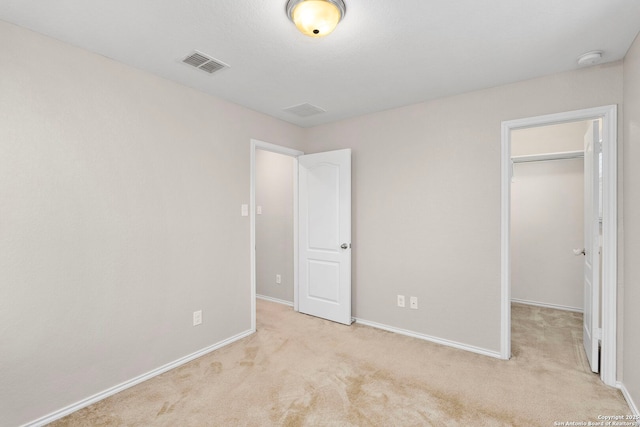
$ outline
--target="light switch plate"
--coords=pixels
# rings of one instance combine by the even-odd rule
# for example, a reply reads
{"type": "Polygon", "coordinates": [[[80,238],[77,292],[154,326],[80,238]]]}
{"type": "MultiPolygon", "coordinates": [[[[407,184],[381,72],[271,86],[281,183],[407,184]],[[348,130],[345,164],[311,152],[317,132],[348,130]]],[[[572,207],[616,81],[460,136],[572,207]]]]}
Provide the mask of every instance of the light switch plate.
{"type": "Polygon", "coordinates": [[[248,206],[247,204],[242,204],[241,207],[241,216],[247,216],[249,215],[249,211],[248,206]]]}

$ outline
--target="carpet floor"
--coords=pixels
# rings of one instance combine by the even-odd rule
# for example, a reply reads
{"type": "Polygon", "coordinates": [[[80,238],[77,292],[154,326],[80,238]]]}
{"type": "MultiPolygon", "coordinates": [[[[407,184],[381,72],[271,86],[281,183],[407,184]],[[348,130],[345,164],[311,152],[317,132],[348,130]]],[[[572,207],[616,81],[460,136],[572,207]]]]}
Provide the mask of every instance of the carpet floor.
{"type": "Polygon", "coordinates": [[[512,360],[503,361],[356,324],[349,327],[297,313],[287,306],[258,300],[257,333],[74,413],[52,424],[58,426],[438,426],[553,426],[555,422],[597,422],[599,415],[631,414],[620,390],[606,386],[589,369],[582,349],[581,314],[516,304],[512,308],[512,360]]]}

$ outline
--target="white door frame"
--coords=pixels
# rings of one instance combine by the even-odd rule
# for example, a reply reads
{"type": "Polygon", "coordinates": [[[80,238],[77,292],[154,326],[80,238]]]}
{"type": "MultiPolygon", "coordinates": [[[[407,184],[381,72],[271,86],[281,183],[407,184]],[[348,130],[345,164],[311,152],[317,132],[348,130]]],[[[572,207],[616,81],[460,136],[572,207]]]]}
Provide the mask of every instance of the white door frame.
{"type": "Polygon", "coordinates": [[[256,150],[261,150],[286,155],[293,158],[293,235],[294,273],[293,277],[294,295],[294,310],[298,311],[298,171],[298,162],[297,157],[304,154],[304,152],[297,150],[258,140],[250,139],[250,201],[249,205],[250,227],[250,257],[251,279],[251,331],[256,332],[256,229],[255,225],[256,221],[256,205],[255,200],[256,194],[256,150]]]}
{"type": "Polygon", "coordinates": [[[609,386],[616,386],[617,276],[617,105],[606,106],[533,117],[502,122],[501,133],[502,148],[501,153],[501,348],[500,355],[502,359],[509,359],[511,355],[511,274],[510,237],[511,175],[511,130],[602,118],[603,122],[602,136],[603,178],[603,188],[602,201],[603,205],[602,282],[601,320],[602,324],[601,349],[601,380],[609,386]]]}

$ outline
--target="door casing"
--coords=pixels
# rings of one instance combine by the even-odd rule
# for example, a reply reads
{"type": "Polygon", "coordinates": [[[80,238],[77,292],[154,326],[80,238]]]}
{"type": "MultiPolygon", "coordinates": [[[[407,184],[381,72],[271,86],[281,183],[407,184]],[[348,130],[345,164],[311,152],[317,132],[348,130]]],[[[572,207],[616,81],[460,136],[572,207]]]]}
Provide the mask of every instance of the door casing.
{"type": "Polygon", "coordinates": [[[511,130],[602,118],[602,158],[603,192],[602,196],[603,210],[602,275],[602,293],[601,312],[602,318],[601,355],[601,380],[609,386],[617,386],[616,373],[617,342],[616,338],[617,328],[617,155],[617,105],[609,105],[592,108],[506,121],[502,121],[501,132],[501,313],[501,346],[500,355],[502,359],[509,359],[511,355],[511,280],[510,276],[511,264],[510,250],[511,160],[511,130]]]}

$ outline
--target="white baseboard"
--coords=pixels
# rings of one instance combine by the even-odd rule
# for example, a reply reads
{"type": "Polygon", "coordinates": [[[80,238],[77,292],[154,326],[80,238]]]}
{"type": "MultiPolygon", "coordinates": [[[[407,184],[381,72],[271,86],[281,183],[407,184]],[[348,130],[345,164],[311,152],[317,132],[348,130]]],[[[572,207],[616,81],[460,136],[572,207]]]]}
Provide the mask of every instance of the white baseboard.
{"type": "Polygon", "coordinates": [[[447,346],[495,358],[501,358],[500,352],[485,349],[448,340],[427,335],[415,332],[378,323],[358,318],[355,318],[355,321],[360,324],[407,336],[420,339],[447,346]]]}
{"type": "Polygon", "coordinates": [[[263,295],[257,294],[256,293],[256,298],[276,303],[286,305],[292,307],[294,306],[293,302],[288,301],[271,297],[263,295]]]}
{"type": "Polygon", "coordinates": [[[253,334],[256,330],[248,330],[174,361],[127,381],[96,394],[80,401],[51,413],[43,417],[23,425],[22,427],[38,427],[43,426],[99,401],[154,377],[185,364],[197,358],[205,355],[213,351],[253,334]]]}
{"type": "Polygon", "coordinates": [[[582,313],[585,311],[581,308],[547,303],[545,303],[527,300],[512,298],[511,301],[517,303],[528,305],[541,307],[562,310],[582,313]]]}
{"type": "Polygon", "coordinates": [[[617,386],[621,391],[631,410],[635,416],[640,416],[640,412],[637,405],[636,404],[628,391],[625,386],[622,382],[617,382],[617,386]]]}

